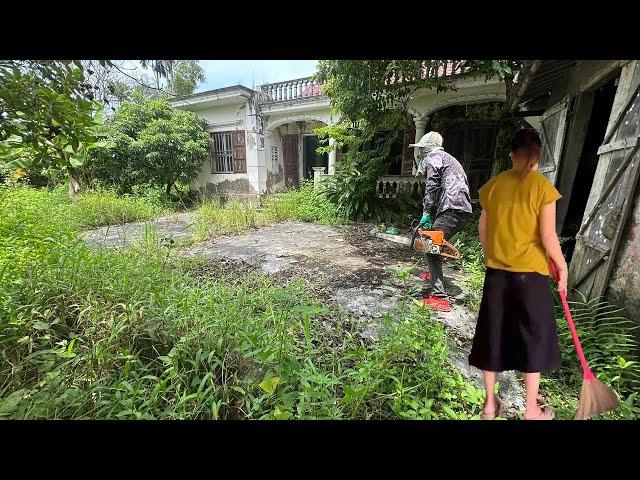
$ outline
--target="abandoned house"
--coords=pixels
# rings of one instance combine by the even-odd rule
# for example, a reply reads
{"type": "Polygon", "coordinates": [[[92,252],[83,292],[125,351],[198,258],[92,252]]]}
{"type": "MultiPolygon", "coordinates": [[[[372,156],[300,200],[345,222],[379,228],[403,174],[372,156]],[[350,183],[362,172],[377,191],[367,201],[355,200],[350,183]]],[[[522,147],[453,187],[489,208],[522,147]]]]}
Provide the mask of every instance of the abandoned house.
{"type": "Polygon", "coordinates": [[[640,162],[638,138],[640,134],[640,61],[608,60],[604,61],[548,60],[526,61],[508,101],[509,109],[521,115],[531,115],[538,119],[543,145],[539,168],[555,185],[563,196],[557,205],[557,232],[566,239],[565,249],[570,265],[569,284],[590,298],[605,297],[626,308],[633,318],[640,318],[640,209],[638,181],[640,162]]]}
{"type": "MultiPolygon", "coordinates": [[[[196,187],[208,195],[239,196],[255,200],[282,187],[299,187],[302,180],[333,174],[341,154],[338,149],[326,154],[316,153],[321,141],[314,132],[317,127],[334,123],[329,100],[322,92],[321,87],[309,78],[304,78],[263,85],[255,90],[242,86],[232,86],[177,98],[170,101],[175,108],[193,111],[206,120],[212,141],[211,161],[205,163],[196,181],[196,187]]],[[[440,73],[452,77],[457,90],[438,93],[430,90],[419,90],[412,96],[408,109],[413,125],[393,148],[389,160],[389,174],[378,180],[378,196],[393,197],[400,191],[419,193],[424,188],[423,179],[415,178],[414,149],[407,146],[420,138],[428,129],[438,127],[443,135],[446,149],[459,159],[467,171],[473,196],[490,175],[494,156],[497,127],[496,114],[505,101],[505,84],[496,78],[488,81],[459,74],[451,64],[440,73]],[[479,106],[473,119],[463,113],[479,106]]]]}

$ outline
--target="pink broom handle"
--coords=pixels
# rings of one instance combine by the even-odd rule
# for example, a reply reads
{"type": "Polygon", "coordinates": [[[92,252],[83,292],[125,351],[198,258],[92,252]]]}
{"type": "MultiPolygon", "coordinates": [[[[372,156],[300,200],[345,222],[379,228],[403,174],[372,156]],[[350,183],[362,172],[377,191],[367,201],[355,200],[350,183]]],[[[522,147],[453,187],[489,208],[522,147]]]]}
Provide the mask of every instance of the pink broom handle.
{"type": "MultiPolygon", "coordinates": [[[[562,302],[565,315],[572,337],[574,345],[582,367],[584,380],[595,380],[595,376],[591,371],[584,355],[575,325],[573,321],[567,300],[567,292],[563,290],[559,292],[562,302]]],[[[549,258],[549,264],[552,277],[557,281],[559,280],[559,275],[557,266],[553,260],[549,258]]]]}

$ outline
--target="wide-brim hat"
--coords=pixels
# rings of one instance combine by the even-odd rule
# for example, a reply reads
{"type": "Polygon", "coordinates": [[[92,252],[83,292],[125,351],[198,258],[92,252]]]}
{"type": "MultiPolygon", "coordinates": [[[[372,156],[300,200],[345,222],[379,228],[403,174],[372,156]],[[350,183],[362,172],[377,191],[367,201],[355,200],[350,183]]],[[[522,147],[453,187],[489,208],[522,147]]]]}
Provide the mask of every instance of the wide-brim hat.
{"type": "Polygon", "coordinates": [[[441,135],[436,132],[432,131],[427,133],[422,137],[418,143],[413,144],[409,144],[409,147],[416,147],[431,148],[442,147],[443,139],[441,135]]]}

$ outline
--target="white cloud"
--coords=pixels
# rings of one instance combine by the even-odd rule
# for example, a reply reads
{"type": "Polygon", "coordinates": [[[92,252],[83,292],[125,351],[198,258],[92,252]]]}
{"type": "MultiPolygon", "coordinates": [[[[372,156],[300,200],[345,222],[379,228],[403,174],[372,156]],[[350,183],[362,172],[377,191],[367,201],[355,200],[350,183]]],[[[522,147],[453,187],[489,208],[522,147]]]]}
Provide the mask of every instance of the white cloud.
{"type": "Polygon", "coordinates": [[[240,84],[250,88],[262,84],[282,81],[314,75],[317,62],[316,60],[201,60],[200,63],[205,71],[206,81],[195,91],[198,92],[240,84]]]}

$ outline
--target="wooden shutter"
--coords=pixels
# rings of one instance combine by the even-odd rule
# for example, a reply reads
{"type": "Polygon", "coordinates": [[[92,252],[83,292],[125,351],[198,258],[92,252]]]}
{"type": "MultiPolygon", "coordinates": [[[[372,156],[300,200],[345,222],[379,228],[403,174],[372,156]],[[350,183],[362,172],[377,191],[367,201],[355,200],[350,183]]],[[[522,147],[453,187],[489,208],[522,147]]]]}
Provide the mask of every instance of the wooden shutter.
{"type": "Polygon", "coordinates": [[[232,139],[233,161],[234,173],[247,173],[246,160],[245,131],[233,131],[232,134],[232,139]]]}
{"type": "Polygon", "coordinates": [[[640,132],[640,61],[631,61],[623,67],[604,141],[598,151],[599,159],[592,187],[580,230],[576,238],[576,248],[571,262],[569,280],[570,286],[582,292],[590,299],[603,296],[606,292],[607,284],[621,237],[634,195],[639,173],[640,160],[638,139],[640,132]]]}
{"type": "Polygon", "coordinates": [[[541,123],[540,134],[542,142],[542,151],[538,167],[538,171],[543,174],[555,185],[564,143],[567,121],[567,114],[569,106],[569,101],[565,98],[548,109],[541,117],[541,123]]]}

